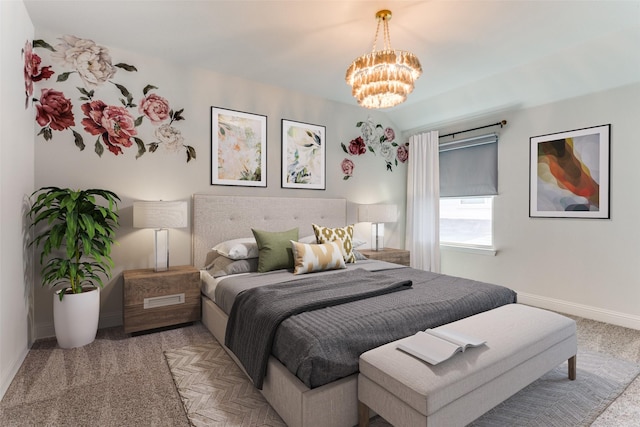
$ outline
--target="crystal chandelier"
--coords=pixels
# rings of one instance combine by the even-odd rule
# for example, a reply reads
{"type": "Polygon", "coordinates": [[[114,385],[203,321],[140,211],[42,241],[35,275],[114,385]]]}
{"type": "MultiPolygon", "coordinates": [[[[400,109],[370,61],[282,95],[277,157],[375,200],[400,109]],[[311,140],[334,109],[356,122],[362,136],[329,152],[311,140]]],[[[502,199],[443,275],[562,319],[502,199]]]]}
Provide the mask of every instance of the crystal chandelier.
{"type": "Polygon", "coordinates": [[[423,72],[418,58],[410,52],[399,50],[393,50],[391,47],[388,23],[392,16],[391,11],[387,10],[381,10],[376,13],[377,27],[372,52],[359,57],[352,62],[346,73],[346,82],[352,86],[352,94],[357,100],[359,105],[366,108],[389,108],[404,102],[408,94],[412,92],[414,87],[414,82],[423,72]],[[383,24],[384,50],[376,51],[377,40],[381,21],[383,24]]]}

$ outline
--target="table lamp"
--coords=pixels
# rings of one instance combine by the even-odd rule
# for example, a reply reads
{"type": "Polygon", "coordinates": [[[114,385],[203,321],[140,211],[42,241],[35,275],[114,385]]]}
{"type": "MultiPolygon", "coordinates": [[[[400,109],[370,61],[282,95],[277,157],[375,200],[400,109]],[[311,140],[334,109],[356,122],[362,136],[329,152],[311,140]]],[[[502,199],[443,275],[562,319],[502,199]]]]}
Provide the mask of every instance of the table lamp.
{"type": "Polygon", "coordinates": [[[373,204],[371,205],[363,205],[359,206],[358,215],[358,220],[361,222],[372,222],[372,246],[375,241],[375,251],[378,251],[384,248],[384,223],[397,222],[397,205],[373,204]]]}
{"type": "Polygon", "coordinates": [[[188,226],[188,208],[187,201],[136,201],[133,205],[133,226],[136,228],[155,228],[155,271],[157,272],[169,270],[169,228],[184,228],[188,226]]]}

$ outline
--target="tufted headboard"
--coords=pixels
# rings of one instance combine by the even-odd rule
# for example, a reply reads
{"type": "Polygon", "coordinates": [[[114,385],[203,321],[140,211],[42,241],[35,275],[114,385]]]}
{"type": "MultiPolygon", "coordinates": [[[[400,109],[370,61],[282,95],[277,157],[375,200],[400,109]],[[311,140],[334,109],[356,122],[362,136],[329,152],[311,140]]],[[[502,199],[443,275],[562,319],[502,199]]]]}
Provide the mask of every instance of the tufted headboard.
{"type": "Polygon", "coordinates": [[[312,223],[332,227],[346,226],[347,210],[346,199],[309,198],[256,197],[236,196],[221,196],[206,194],[193,194],[192,262],[197,269],[206,265],[208,255],[215,244],[231,239],[253,236],[251,230],[253,228],[270,231],[282,231],[298,227],[300,238],[313,234],[312,223]]]}

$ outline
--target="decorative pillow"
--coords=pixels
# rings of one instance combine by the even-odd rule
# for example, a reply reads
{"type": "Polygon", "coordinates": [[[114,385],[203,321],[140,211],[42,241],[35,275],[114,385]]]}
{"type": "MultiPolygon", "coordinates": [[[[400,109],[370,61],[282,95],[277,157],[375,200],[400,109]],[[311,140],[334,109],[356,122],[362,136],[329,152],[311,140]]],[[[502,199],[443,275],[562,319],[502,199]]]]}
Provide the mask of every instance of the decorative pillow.
{"type": "Polygon", "coordinates": [[[368,258],[363,254],[359,251],[355,249],[353,251],[354,256],[356,260],[367,260],[370,258],[368,258]]]}
{"type": "Polygon", "coordinates": [[[231,259],[223,256],[220,256],[216,258],[208,269],[211,275],[215,278],[228,275],[252,272],[256,272],[258,269],[258,258],[253,258],[238,260],[231,259]]]}
{"type": "Polygon", "coordinates": [[[298,240],[298,227],[290,230],[281,232],[271,232],[252,229],[259,251],[258,272],[266,272],[274,270],[293,268],[293,257],[290,240],[298,240]]]}
{"type": "Polygon", "coordinates": [[[353,224],[342,228],[331,228],[319,226],[315,224],[312,224],[316,237],[318,243],[327,243],[336,240],[342,240],[342,245],[341,247],[344,259],[346,263],[355,263],[356,260],[352,252],[353,248],[352,238],[353,240],[353,224]]]}
{"type": "Polygon", "coordinates": [[[341,248],[342,246],[342,241],[336,240],[331,242],[322,244],[308,244],[291,241],[294,263],[294,275],[320,271],[346,268],[341,248]]]}
{"type": "Polygon", "coordinates": [[[225,257],[235,260],[254,258],[258,258],[259,254],[257,243],[255,239],[250,237],[248,238],[242,238],[225,241],[213,247],[213,250],[225,257]]]}
{"type": "Polygon", "coordinates": [[[317,239],[315,235],[316,234],[307,236],[298,239],[299,244],[300,243],[310,244],[314,244],[317,243],[317,239]]]}
{"type": "MultiPolygon", "coordinates": [[[[301,243],[311,244],[318,243],[315,234],[313,235],[307,236],[298,239],[298,242],[301,243]]],[[[354,249],[359,247],[367,243],[367,241],[360,239],[356,237],[353,237],[352,242],[352,244],[354,249]]]]}
{"type": "Polygon", "coordinates": [[[353,247],[354,249],[359,247],[367,243],[367,241],[360,239],[356,237],[353,237],[352,242],[353,247]]]}

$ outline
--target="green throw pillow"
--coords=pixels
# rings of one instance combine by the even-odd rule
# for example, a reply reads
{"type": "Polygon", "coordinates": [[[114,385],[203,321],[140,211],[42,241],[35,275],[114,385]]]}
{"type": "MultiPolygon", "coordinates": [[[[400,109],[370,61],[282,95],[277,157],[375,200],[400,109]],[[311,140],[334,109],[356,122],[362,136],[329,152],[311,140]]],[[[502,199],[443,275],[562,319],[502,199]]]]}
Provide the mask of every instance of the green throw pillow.
{"type": "Polygon", "coordinates": [[[290,240],[298,241],[298,227],[290,230],[281,232],[271,232],[252,229],[252,231],[257,243],[259,251],[258,272],[266,272],[281,269],[292,269],[294,264],[290,240]]]}

